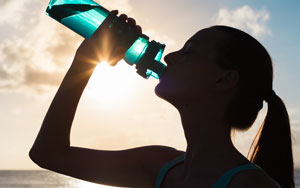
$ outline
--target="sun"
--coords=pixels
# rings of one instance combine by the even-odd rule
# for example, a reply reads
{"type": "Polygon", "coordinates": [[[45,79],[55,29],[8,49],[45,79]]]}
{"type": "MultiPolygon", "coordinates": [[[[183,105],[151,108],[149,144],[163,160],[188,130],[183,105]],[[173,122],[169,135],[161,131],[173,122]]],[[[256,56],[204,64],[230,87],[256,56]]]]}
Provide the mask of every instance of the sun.
{"type": "Polygon", "coordinates": [[[128,65],[122,60],[115,66],[111,66],[106,62],[102,62],[98,64],[88,84],[87,89],[88,95],[99,104],[107,108],[115,108],[119,106],[123,106],[128,103],[129,99],[132,99],[136,89],[136,80],[137,78],[135,74],[135,68],[128,65]]]}

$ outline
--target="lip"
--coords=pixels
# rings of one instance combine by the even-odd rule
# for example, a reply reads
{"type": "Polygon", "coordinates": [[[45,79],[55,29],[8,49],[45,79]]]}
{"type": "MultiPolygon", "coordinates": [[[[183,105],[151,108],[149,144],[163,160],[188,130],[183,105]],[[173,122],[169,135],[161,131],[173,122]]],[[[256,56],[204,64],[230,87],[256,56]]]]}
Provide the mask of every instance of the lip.
{"type": "Polygon", "coordinates": [[[167,67],[166,67],[163,72],[161,76],[159,78],[160,82],[161,80],[165,75],[167,72],[167,67]]]}
{"type": "Polygon", "coordinates": [[[159,77],[159,81],[161,81],[164,74],[163,74],[159,77]]]}
{"type": "Polygon", "coordinates": [[[159,77],[159,81],[162,81],[164,76],[162,75],[163,76],[159,77]]]}

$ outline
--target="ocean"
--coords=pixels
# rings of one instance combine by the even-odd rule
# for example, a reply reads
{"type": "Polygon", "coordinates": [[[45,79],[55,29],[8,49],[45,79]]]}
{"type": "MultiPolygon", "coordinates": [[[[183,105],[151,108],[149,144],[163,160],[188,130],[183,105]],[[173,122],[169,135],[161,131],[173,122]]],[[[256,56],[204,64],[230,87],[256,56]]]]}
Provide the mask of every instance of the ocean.
{"type": "MultiPolygon", "coordinates": [[[[48,171],[0,171],[0,188],[114,188],[109,186],[100,185],[79,180],[52,172],[48,171]]],[[[300,169],[295,170],[295,174],[296,188],[300,188],[300,169]]]]}

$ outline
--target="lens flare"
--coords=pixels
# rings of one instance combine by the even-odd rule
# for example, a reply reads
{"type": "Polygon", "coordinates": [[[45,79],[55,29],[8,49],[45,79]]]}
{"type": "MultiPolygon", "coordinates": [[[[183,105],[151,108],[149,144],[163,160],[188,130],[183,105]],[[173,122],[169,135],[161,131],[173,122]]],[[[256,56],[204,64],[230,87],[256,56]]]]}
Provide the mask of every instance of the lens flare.
{"type": "Polygon", "coordinates": [[[134,98],[137,85],[137,77],[132,68],[122,61],[115,66],[110,66],[106,61],[102,61],[96,68],[91,78],[87,87],[88,93],[97,103],[103,107],[108,108],[124,107],[130,104],[134,98]]]}

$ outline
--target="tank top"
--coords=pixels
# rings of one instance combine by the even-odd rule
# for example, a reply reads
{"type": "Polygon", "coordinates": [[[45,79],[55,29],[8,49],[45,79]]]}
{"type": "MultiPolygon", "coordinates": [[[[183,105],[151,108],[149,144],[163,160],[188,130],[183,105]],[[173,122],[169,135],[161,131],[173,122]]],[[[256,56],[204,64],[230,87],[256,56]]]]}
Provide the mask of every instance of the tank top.
{"type": "MultiPolygon", "coordinates": [[[[215,185],[214,184],[213,188],[226,188],[235,174],[241,171],[246,170],[259,170],[264,171],[260,167],[252,163],[248,163],[248,164],[241,165],[233,168],[229,170],[219,178],[215,185]]],[[[185,161],[184,160],[185,154],[183,154],[172,160],[166,163],[160,170],[156,178],[155,187],[156,188],[160,188],[167,173],[170,169],[175,167],[175,166],[180,164],[185,161]]]]}

